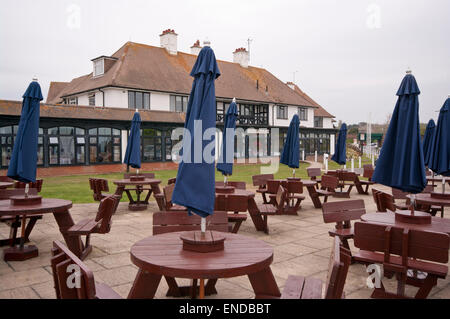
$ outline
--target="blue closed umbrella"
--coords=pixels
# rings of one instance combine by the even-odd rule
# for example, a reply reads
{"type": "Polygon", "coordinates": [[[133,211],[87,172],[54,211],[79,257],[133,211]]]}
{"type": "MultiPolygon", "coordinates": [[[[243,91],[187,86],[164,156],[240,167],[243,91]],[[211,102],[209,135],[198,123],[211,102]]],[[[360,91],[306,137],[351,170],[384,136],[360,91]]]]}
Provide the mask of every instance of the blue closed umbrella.
{"type": "Polygon", "coordinates": [[[293,169],[293,174],[295,177],[295,169],[299,167],[300,156],[299,154],[300,150],[299,143],[299,122],[300,124],[299,118],[297,114],[295,114],[292,119],[289,126],[286,138],[280,160],[280,163],[284,164],[288,166],[293,169]]]}
{"type": "Polygon", "coordinates": [[[213,50],[209,46],[205,46],[200,52],[193,68],[190,74],[194,79],[188,103],[186,118],[184,127],[186,131],[183,138],[181,162],[179,164],[175,186],[172,198],[173,203],[187,207],[188,211],[203,217],[213,214],[215,199],[215,160],[214,156],[215,144],[216,115],[215,80],[219,77],[220,73],[213,50]]]}
{"type": "Polygon", "coordinates": [[[222,172],[223,176],[232,175],[233,164],[234,160],[234,140],[236,124],[236,120],[238,115],[237,106],[234,100],[229,106],[225,118],[224,129],[222,141],[222,151],[219,158],[219,162],[216,167],[218,171],[222,172]]]}
{"type": "Polygon", "coordinates": [[[450,176],[450,113],[450,98],[447,98],[444,104],[440,110],[438,121],[435,133],[432,153],[431,160],[429,164],[429,168],[437,174],[445,176],[450,176]]]}
{"type": "Polygon", "coordinates": [[[421,94],[414,76],[408,72],[404,78],[397,93],[398,98],[385,138],[372,179],[374,182],[402,190],[414,194],[422,192],[426,185],[426,178],[423,152],[420,138],[419,119],[418,111],[419,107],[418,95],[421,94]]]}
{"type": "Polygon", "coordinates": [[[428,122],[422,143],[424,156],[424,165],[428,167],[429,167],[431,158],[432,158],[432,149],[434,141],[435,129],[435,123],[433,119],[429,119],[431,120],[428,122]]]}
{"type": "Polygon", "coordinates": [[[23,96],[22,110],[11,159],[8,169],[7,176],[15,180],[27,183],[36,182],[37,157],[40,110],[40,102],[43,98],[40,86],[37,82],[33,81],[28,87],[23,96]]]}
{"type": "Polygon", "coordinates": [[[141,118],[139,113],[135,112],[131,123],[130,134],[128,138],[126,151],[124,161],[124,163],[134,168],[139,169],[141,166],[141,148],[140,150],[141,145],[140,132],[141,118]]]}
{"type": "Polygon", "coordinates": [[[341,165],[345,165],[346,163],[346,148],[347,128],[346,123],[343,123],[340,129],[335,147],[335,152],[332,157],[331,159],[335,162],[341,165]]]}

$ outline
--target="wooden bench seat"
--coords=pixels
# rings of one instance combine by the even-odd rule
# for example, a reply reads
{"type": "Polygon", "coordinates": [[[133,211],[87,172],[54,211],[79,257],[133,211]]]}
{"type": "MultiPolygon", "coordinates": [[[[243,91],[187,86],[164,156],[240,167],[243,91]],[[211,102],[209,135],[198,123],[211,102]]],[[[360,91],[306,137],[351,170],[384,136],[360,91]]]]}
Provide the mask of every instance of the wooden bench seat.
{"type": "Polygon", "coordinates": [[[247,216],[246,214],[232,213],[228,213],[229,231],[229,232],[233,233],[237,233],[239,230],[242,223],[247,220],[247,216]]]}
{"type": "Polygon", "coordinates": [[[93,272],[76,256],[63,244],[58,241],[54,241],[52,250],[51,267],[53,276],[55,292],[57,299],[123,299],[114,290],[105,284],[101,283],[95,282],[93,272]],[[77,283],[69,278],[77,269],[72,268],[75,264],[80,272],[75,278],[79,276],[79,286],[75,285],[71,287],[66,283],[70,282],[77,283]]]}
{"type": "Polygon", "coordinates": [[[116,210],[119,203],[120,199],[118,195],[113,195],[104,198],[100,201],[99,208],[95,218],[87,218],[82,220],[78,222],[67,230],[66,229],[65,233],[70,236],[77,236],[84,235],[86,236],[86,240],[83,246],[82,254],[79,258],[83,260],[91,251],[92,249],[90,242],[90,235],[93,233],[104,234],[110,232],[112,222],[111,220],[116,210]]]}
{"type": "Polygon", "coordinates": [[[325,223],[335,223],[335,229],[329,231],[329,235],[333,237],[336,236],[340,238],[344,247],[350,250],[348,239],[353,238],[354,234],[353,227],[352,229],[351,221],[360,220],[361,216],[366,213],[364,201],[362,200],[344,200],[346,201],[332,202],[324,203],[322,207],[323,219],[325,223]]]}
{"type": "Polygon", "coordinates": [[[271,174],[259,174],[261,175],[256,175],[252,176],[253,186],[257,186],[258,188],[257,192],[262,194],[263,202],[264,204],[268,204],[269,202],[266,196],[266,195],[268,191],[267,186],[267,181],[269,180],[273,180],[275,175],[271,174]]]}
{"type": "Polygon", "coordinates": [[[361,222],[355,222],[354,246],[361,250],[353,257],[356,261],[368,264],[382,264],[385,273],[392,273],[396,275],[398,284],[396,293],[386,291],[380,277],[380,284],[376,286],[372,294],[372,298],[411,298],[405,295],[405,285],[411,285],[420,288],[413,298],[426,298],[439,279],[445,278],[448,272],[450,238],[448,234],[418,230],[361,222]],[[416,276],[417,272],[422,272],[426,277],[421,279],[416,276]]]}
{"type": "MultiPolygon", "coordinates": [[[[339,237],[334,237],[329,263],[325,291],[325,299],[340,299],[345,297],[344,288],[349,266],[351,261],[350,251],[342,246],[339,237]]],[[[322,280],[312,277],[294,276],[290,275],[287,279],[280,299],[322,299],[322,288],[323,284],[322,280]]]]}

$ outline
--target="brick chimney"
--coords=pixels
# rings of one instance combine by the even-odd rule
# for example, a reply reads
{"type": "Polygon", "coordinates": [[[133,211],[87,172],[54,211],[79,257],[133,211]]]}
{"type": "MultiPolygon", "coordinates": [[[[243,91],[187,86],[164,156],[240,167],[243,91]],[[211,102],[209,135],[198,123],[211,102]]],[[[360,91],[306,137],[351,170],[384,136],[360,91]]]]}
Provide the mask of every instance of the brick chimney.
{"type": "Polygon", "coordinates": [[[191,51],[191,54],[196,55],[198,55],[202,48],[200,44],[200,41],[198,40],[190,47],[191,51]]]}
{"type": "Polygon", "coordinates": [[[233,61],[234,63],[238,63],[242,66],[241,67],[247,68],[249,63],[249,53],[245,48],[241,47],[242,48],[237,48],[233,53],[233,61]]]}
{"type": "Polygon", "coordinates": [[[169,54],[173,55],[177,55],[177,36],[178,36],[173,29],[165,29],[160,36],[160,46],[164,48],[168,51],[169,54]]]}

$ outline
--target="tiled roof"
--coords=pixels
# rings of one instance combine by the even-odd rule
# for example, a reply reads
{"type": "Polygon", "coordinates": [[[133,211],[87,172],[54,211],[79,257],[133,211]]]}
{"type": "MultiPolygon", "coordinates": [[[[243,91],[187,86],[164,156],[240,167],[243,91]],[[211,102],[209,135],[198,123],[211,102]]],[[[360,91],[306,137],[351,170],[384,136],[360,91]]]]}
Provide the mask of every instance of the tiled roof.
{"type": "Polygon", "coordinates": [[[58,98],[63,89],[70,83],[68,82],[50,82],[49,88],[46,101],[48,102],[58,100],[58,98]]]}
{"type": "Polygon", "coordinates": [[[318,108],[314,109],[314,116],[319,117],[325,117],[334,118],[336,117],[329,113],[326,110],[316,102],[309,96],[304,92],[295,84],[291,82],[289,82],[287,83],[294,86],[294,91],[296,92],[315,106],[318,108]]]}
{"type": "MultiPolygon", "coordinates": [[[[135,110],[126,108],[112,107],[75,106],[69,105],[62,106],[40,103],[40,118],[54,118],[77,119],[102,120],[114,120],[131,121],[135,110]]],[[[140,110],[140,115],[143,122],[177,123],[181,124],[185,122],[185,113],[180,113],[165,111],[140,110]]],[[[0,116],[20,116],[21,114],[22,103],[19,101],[14,101],[0,100],[0,116]]]]}
{"type": "MultiPolygon", "coordinates": [[[[118,59],[104,75],[93,78],[92,73],[72,80],[60,93],[58,98],[47,99],[51,103],[60,103],[62,97],[110,86],[184,94],[189,95],[192,85],[192,79],[189,75],[197,56],[181,52],[176,55],[171,55],[163,48],[130,42],[128,42],[112,55],[118,59]]],[[[234,63],[217,60],[221,74],[216,83],[216,96],[220,98],[235,98],[242,100],[272,103],[280,103],[292,105],[315,107],[309,100],[291,90],[288,86],[265,69],[250,66],[246,68],[241,67],[238,63],[234,63]]]]}

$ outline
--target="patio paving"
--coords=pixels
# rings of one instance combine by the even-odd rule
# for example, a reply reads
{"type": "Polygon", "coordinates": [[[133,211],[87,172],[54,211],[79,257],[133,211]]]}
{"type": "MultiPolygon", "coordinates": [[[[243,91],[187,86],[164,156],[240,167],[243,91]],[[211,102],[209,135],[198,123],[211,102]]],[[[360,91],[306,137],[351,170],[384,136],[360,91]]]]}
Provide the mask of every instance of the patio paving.
{"type": "MultiPolygon", "coordinates": [[[[302,207],[297,216],[269,216],[270,235],[256,231],[250,218],[242,225],[239,233],[266,241],[274,247],[274,261],[271,267],[281,291],[288,275],[312,276],[326,280],[328,264],[332,240],[327,231],[335,225],[323,223],[321,208],[316,210],[308,196],[306,200],[302,202],[302,207]]],[[[120,203],[118,210],[114,216],[111,232],[105,235],[94,234],[90,239],[94,249],[85,261],[93,272],[96,280],[108,284],[123,297],[127,296],[138,269],[131,263],[129,252],[131,246],[137,241],[152,234],[152,212],[159,210],[153,200],[146,211],[138,212],[129,212],[126,203],[120,203]]],[[[50,251],[53,240],[63,240],[52,215],[45,214],[43,220],[39,221],[30,237],[31,241],[39,248],[39,257],[21,262],[5,262],[0,259],[0,298],[55,298],[50,263],[50,251]]],[[[218,294],[206,298],[224,298],[228,299],[253,298],[254,294],[247,276],[226,279],[220,279],[217,284],[218,294]]],[[[355,264],[350,266],[345,288],[346,298],[368,298],[372,290],[366,287],[367,274],[363,265],[355,264]]],[[[74,220],[77,221],[95,214],[98,204],[77,204],[70,211],[74,220]]],[[[450,275],[444,280],[438,280],[438,284],[430,294],[429,298],[450,298],[450,275]]],[[[367,212],[376,211],[372,196],[360,195],[353,189],[351,199],[364,199],[367,212]]],[[[167,286],[164,279],[161,283],[155,298],[165,298],[167,286]]],[[[0,238],[8,238],[10,228],[0,223],[0,238]]],[[[388,289],[395,290],[396,281],[384,279],[383,282],[388,289]]],[[[411,296],[418,288],[407,287],[406,292],[411,296]]],[[[387,187],[376,184],[375,188],[388,191],[387,187]]],[[[331,202],[345,199],[329,198],[331,202]]],[[[188,280],[178,280],[182,283],[190,284],[188,280]]],[[[262,201],[261,196],[257,194],[257,201],[262,201]]],[[[446,217],[450,219],[450,212],[446,211],[446,217]]]]}

